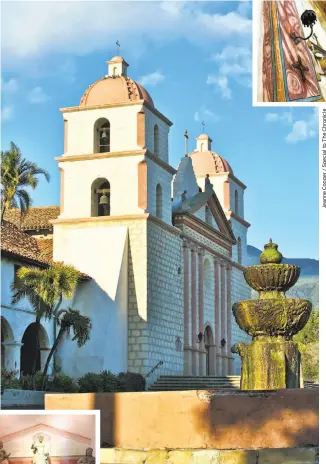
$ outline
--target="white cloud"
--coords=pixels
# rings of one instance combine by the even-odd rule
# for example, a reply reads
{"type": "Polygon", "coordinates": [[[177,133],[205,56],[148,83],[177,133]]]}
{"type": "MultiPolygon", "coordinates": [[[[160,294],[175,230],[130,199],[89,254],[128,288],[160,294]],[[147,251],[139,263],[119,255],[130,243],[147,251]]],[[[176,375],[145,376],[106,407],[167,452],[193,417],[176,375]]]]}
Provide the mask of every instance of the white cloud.
{"type": "Polygon", "coordinates": [[[230,45],[224,48],[221,52],[216,54],[213,58],[218,63],[218,71],[216,75],[209,75],[207,79],[207,84],[211,84],[215,86],[218,91],[224,99],[230,99],[232,96],[232,92],[230,86],[230,81],[234,81],[239,84],[247,87],[251,87],[251,62],[252,64],[251,55],[251,50],[246,47],[235,47],[230,45]]]}
{"type": "Polygon", "coordinates": [[[39,104],[44,103],[49,100],[50,100],[50,98],[44,91],[41,87],[36,87],[29,93],[27,98],[30,103],[35,104],[39,104]]]}
{"type": "Polygon", "coordinates": [[[318,116],[319,118],[318,108],[314,108],[314,110],[310,114],[306,120],[302,119],[294,122],[291,131],[287,136],[285,140],[289,143],[294,143],[312,138],[316,136],[318,132],[318,116]]]}
{"type": "Polygon", "coordinates": [[[4,122],[9,120],[12,119],[14,113],[14,109],[12,105],[6,105],[8,106],[4,106],[1,111],[1,120],[4,122]]]}
{"type": "Polygon", "coordinates": [[[281,111],[267,113],[265,116],[265,121],[271,123],[279,122],[287,126],[291,126],[291,130],[287,135],[285,139],[288,143],[295,143],[299,141],[303,141],[316,136],[318,131],[318,108],[314,108],[313,111],[309,111],[308,117],[294,121],[293,117],[293,113],[291,111],[279,112],[281,111]]]}
{"type": "Polygon", "coordinates": [[[141,85],[148,86],[155,86],[159,83],[165,80],[165,76],[160,72],[159,71],[155,71],[155,72],[142,76],[139,80],[139,82],[141,85]]]}
{"type": "Polygon", "coordinates": [[[18,89],[18,83],[17,79],[13,78],[11,78],[7,81],[1,80],[1,90],[3,94],[8,96],[16,93],[18,89]]]}
{"type": "Polygon", "coordinates": [[[27,60],[43,57],[51,53],[66,53],[85,54],[98,50],[106,50],[111,42],[113,48],[118,37],[120,41],[122,55],[128,46],[128,55],[142,54],[147,43],[183,38],[196,43],[213,39],[229,41],[235,37],[251,37],[251,20],[241,15],[237,10],[224,14],[207,14],[202,4],[187,2],[147,2],[145,8],[143,2],[120,2],[118,9],[115,2],[72,2],[23,2],[19,4],[19,16],[15,2],[5,2],[2,9],[3,24],[2,31],[2,52],[5,66],[14,66],[23,68],[27,60]]]}
{"type": "Polygon", "coordinates": [[[208,121],[216,122],[220,120],[220,117],[215,113],[209,109],[203,106],[199,110],[195,112],[194,116],[194,120],[198,122],[202,122],[203,120],[207,122],[208,121]]]}
{"type": "Polygon", "coordinates": [[[282,113],[278,112],[280,113],[267,113],[265,116],[265,121],[270,122],[274,122],[278,121],[283,122],[287,124],[291,124],[293,121],[293,116],[291,112],[286,112],[282,113]]]}

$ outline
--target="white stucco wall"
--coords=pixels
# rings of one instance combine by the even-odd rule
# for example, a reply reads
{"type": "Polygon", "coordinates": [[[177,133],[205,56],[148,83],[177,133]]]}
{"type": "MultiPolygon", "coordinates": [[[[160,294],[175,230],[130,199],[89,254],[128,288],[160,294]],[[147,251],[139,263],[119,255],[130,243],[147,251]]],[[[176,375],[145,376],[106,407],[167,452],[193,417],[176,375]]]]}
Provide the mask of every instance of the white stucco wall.
{"type": "Polygon", "coordinates": [[[154,154],[154,126],[157,125],[159,133],[158,142],[158,153],[155,153],[165,162],[169,163],[169,148],[168,144],[169,128],[168,124],[161,119],[148,108],[144,106],[145,116],[145,136],[146,148],[154,154]]]}
{"type": "MultiPolygon", "coordinates": [[[[21,353],[22,339],[26,330],[30,324],[34,323],[36,318],[35,313],[27,299],[23,299],[15,305],[11,305],[12,292],[10,288],[14,278],[14,265],[27,266],[27,264],[12,258],[2,257],[1,262],[1,317],[4,318],[3,329],[6,332],[4,341],[5,343],[5,367],[8,369],[13,369],[20,372],[21,364],[21,353]],[[9,329],[7,331],[7,325],[9,325],[9,329]],[[11,344],[6,345],[7,342],[11,344]]],[[[41,319],[41,325],[44,330],[47,347],[51,348],[54,342],[54,331],[55,327],[53,319],[49,320],[41,319]]]]}
{"type": "Polygon", "coordinates": [[[73,155],[90,154],[94,153],[94,125],[97,120],[101,118],[106,118],[110,123],[110,152],[136,150],[141,149],[137,144],[137,113],[142,109],[142,104],[135,104],[128,106],[114,107],[63,113],[64,120],[68,121],[67,134],[67,150],[65,155],[73,155]]]}
{"type": "Polygon", "coordinates": [[[116,373],[127,370],[128,316],[128,227],[116,226],[104,222],[102,223],[58,224],[54,226],[54,260],[75,265],[77,269],[89,275],[93,280],[80,285],[72,303],[74,308],[80,310],[82,314],[89,316],[93,325],[90,339],[85,346],[80,348],[67,337],[60,346],[57,358],[62,367],[62,371],[68,375],[76,377],[88,372],[101,372],[104,368],[116,373]]]}
{"type": "Polygon", "coordinates": [[[172,180],[172,174],[170,173],[150,159],[147,159],[147,212],[156,217],[156,192],[157,184],[161,185],[162,191],[162,215],[161,219],[166,223],[171,224],[172,218],[171,184],[172,180]]]}
{"type": "Polygon", "coordinates": [[[64,170],[64,185],[60,188],[64,188],[64,208],[59,218],[76,218],[91,217],[91,212],[92,184],[97,178],[106,178],[110,184],[110,198],[111,216],[117,215],[138,214],[144,211],[138,207],[138,164],[143,158],[142,154],[138,156],[131,156],[59,163],[59,167],[64,170]]]}

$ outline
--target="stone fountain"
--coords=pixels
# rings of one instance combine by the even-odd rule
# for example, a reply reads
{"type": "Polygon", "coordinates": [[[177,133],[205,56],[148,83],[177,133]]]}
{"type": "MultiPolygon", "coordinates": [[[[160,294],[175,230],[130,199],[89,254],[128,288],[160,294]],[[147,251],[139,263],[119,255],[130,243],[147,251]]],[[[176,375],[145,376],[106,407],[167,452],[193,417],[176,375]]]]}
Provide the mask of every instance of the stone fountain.
{"type": "Polygon", "coordinates": [[[298,280],[300,273],[300,267],[288,264],[282,264],[282,255],[278,250],[278,245],[271,241],[264,246],[264,250],[260,256],[260,265],[248,266],[244,272],[245,279],[249,286],[259,293],[259,298],[254,300],[246,300],[238,302],[233,305],[233,312],[239,327],[253,337],[249,344],[238,343],[233,346],[232,351],[239,354],[242,360],[241,381],[240,389],[245,390],[268,390],[284,388],[300,388],[300,375],[301,369],[300,354],[297,343],[293,341],[293,335],[297,334],[306,325],[312,310],[311,301],[294,298],[287,298],[285,294],[298,280]]]}

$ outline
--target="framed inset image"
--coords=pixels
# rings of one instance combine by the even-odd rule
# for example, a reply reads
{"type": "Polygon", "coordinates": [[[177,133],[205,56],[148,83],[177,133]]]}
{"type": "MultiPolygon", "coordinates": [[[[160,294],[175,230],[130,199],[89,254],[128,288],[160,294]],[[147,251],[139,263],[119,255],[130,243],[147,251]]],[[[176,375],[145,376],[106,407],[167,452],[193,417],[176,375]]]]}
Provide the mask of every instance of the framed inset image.
{"type": "Polygon", "coordinates": [[[100,460],[100,411],[44,411],[12,410],[12,411],[0,411],[0,464],[99,464],[100,460]]]}
{"type": "Polygon", "coordinates": [[[326,98],[326,2],[309,0],[253,0],[253,105],[262,106],[275,105],[276,103],[281,106],[291,104],[310,106],[324,102],[326,98]]]}

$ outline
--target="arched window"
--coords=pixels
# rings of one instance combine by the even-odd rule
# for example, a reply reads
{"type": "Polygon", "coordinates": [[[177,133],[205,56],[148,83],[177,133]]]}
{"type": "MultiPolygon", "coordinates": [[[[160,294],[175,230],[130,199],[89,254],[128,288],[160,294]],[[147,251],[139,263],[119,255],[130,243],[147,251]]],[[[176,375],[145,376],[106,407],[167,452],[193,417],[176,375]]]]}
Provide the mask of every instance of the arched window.
{"type": "Polygon", "coordinates": [[[158,156],[159,156],[159,129],[158,125],[155,125],[154,128],[154,154],[158,156]]]}
{"type": "Polygon", "coordinates": [[[91,192],[91,217],[106,216],[110,216],[110,184],[107,179],[103,178],[98,178],[92,183],[91,192]]]}
{"type": "Polygon", "coordinates": [[[237,247],[238,259],[238,263],[241,264],[242,264],[242,252],[241,239],[242,238],[238,237],[237,242],[237,247]]]}
{"type": "Polygon", "coordinates": [[[99,153],[110,152],[110,122],[104,118],[100,118],[95,122],[94,129],[94,153],[99,153]]]}
{"type": "Polygon", "coordinates": [[[201,143],[200,146],[200,151],[203,152],[204,144],[205,143],[201,143]]]}
{"type": "Polygon", "coordinates": [[[117,67],[114,67],[113,70],[113,76],[114,78],[117,74],[117,67]]]}
{"type": "Polygon", "coordinates": [[[205,221],[208,225],[212,226],[212,214],[210,209],[208,205],[206,205],[205,208],[205,221]]]}
{"type": "Polygon", "coordinates": [[[235,190],[235,214],[237,214],[238,216],[239,212],[239,203],[238,192],[239,191],[235,190]]]}
{"type": "Polygon", "coordinates": [[[156,217],[162,219],[162,204],[163,200],[162,195],[162,188],[160,184],[157,184],[156,189],[156,217]]]}

